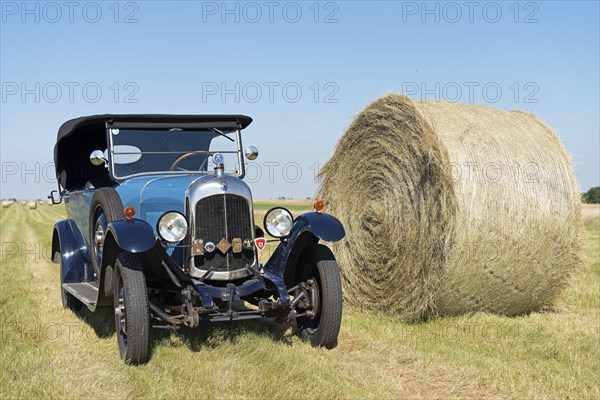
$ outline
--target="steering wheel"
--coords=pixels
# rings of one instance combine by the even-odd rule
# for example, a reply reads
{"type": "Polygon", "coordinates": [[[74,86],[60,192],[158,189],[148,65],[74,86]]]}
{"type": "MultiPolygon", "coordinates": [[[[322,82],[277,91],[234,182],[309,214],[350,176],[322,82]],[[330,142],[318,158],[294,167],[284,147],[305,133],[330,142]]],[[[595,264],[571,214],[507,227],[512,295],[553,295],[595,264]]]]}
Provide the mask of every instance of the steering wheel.
{"type": "Polygon", "coordinates": [[[183,155],[176,159],[173,163],[169,169],[169,171],[174,171],[177,167],[177,165],[181,163],[184,160],[192,156],[199,155],[203,155],[207,154],[207,153],[203,151],[201,152],[190,152],[183,155]]]}

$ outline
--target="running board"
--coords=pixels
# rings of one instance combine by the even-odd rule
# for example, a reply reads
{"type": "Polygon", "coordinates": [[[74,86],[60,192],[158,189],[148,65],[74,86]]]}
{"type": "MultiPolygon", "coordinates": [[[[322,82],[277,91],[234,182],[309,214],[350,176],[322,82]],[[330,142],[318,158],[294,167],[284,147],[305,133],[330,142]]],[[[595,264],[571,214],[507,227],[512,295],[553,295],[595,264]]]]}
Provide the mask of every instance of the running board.
{"type": "Polygon", "coordinates": [[[98,288],[96,282],[84,282],[82,283],[63,283],[62,286],[64,290],[71,294],[89,308],[93,310],[95,309],[98,296],[98,288]]]}

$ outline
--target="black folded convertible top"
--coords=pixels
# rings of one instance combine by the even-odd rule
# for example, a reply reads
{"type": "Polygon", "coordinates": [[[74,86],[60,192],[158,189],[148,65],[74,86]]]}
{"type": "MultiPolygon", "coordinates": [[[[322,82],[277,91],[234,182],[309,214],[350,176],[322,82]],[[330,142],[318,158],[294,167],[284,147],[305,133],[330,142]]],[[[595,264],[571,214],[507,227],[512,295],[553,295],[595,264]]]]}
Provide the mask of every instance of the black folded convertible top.
{"type": "Polygon", "coordinates": [[[110,179],[107,169],[102,166],[94,166],[89,161],[90,152],[97,149],[102,150],[107,149],[107,128],[126,128],[145,130],[178,128],[184,130],[197,130],[215,128],[225,131],[231,131],[245,128],[252,122],[252,118],[244,115],[178,115],[156,114],[106,114],[81,117],[67,121],[58,129],[57,142],[54,148],[54,155],[56,174],[62,187],[69,190],[81,187],[89,180],[95,178],[103,178],[107,183],[110,179]]]}
{"type": "Polygon", "coordinates": [[[101,125],[103,130],[105,124],[117,128],[157,129],[166,128],[199,129],[213,128],[224,129],[244,129],[252,122],[252,118],[244,115],[181,115],[159,114],[103,114],[80,117],[69,120],[62,124],[58,131],[57,142],[82,128],[101,125]]]}

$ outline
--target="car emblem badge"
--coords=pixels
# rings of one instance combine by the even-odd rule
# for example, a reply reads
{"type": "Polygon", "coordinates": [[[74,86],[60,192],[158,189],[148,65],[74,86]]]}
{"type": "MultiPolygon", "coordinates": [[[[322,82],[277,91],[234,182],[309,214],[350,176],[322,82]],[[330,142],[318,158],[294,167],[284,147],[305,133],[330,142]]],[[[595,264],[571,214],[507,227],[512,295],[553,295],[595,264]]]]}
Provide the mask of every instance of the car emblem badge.
{"type": "Polygon", "coordinates": [[[213,242],[209,241],[205,244],[204,248],[206,252],[211,253],[215,250],[215,244],[213,242]]]}
{"type": "Polygon", "coordinates": [[[204,243],[202,239],[194,239],[192,243],[192,255],[195,256],[200,256],[204,255],[204,243]]]}
{"type": "Polygon", "coordinates": [[[261,251],[265,248],[266,244],[266,239],[263,237],[259,237],[261,238],[256,238],[255,241],[256,247],[257,247],[259,251],[261,251]]]}
{"type": "Polygon", "coordinates": [[[248,250],[252,250],[253,248],[253,242],[249,239],[245,239],[243,242],[243,249],[248,250]]]}
{"type": "Polygon", "coordinates": [[[241,253],[242,251],[242,242],[241,238],[235,238],[232,240],[232,244],[233,250],[232,248],[233,253],[241,253]]]}
{"type": "Polygon", "coordinates": [[[217,248],[224,254],[231,248],[231,244],[225,239],[224,238],[217,244],[217,248]]]}
{"type": "Polygon", "coordinates": [[[222,182],[221,185],[221,187],[222,191],[226,191],[228,190],[228,186],[226,182],[222,182]]]}
{"type": "Polygon", "coordinates": [[[219,165],[223,164],[224,160],[223,154],[219,153],[215,153],[213,156],[213,162],[218,165],[219,165]]]}

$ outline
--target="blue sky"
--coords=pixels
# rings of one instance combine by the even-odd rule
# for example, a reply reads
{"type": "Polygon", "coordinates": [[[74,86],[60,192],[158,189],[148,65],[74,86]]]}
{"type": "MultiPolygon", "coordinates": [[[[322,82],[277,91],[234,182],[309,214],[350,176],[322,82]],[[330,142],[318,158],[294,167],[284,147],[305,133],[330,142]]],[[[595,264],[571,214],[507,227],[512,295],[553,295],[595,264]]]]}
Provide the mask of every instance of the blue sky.
{"type": "Polygon", "coordinates": [[[462,101],[533,112],[558,133],[573,159],[579,184],[583,190],[600,185],[599,66],[599,2],[314,2],[201,2],[197,1],[83,2],[40,2],[2,1],[0,80],[2,84],[0,129],[1,137],[2,182],[1,197],[42,198],[53,188],[52,151],[57,129],[63,121],[81,115],[101,113],[243,113],[255,118],[245,135],[245,144],[254,144],[262,151],[249,180],[257,198],[312,196],[315,190],[314,172],[327,160],[348,124],[367,103],[388,92],[408,91],[411,96],[462,101]]]}

